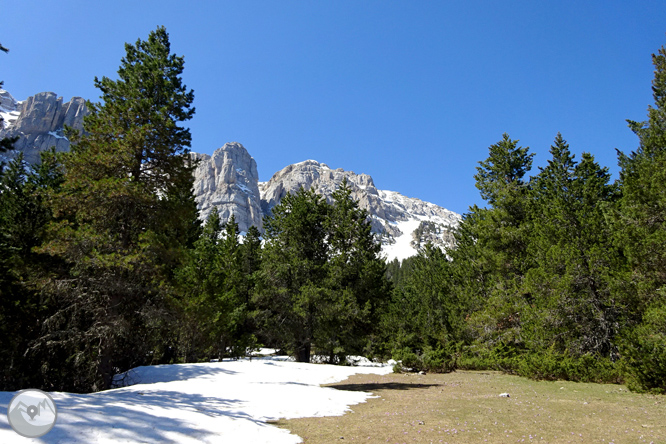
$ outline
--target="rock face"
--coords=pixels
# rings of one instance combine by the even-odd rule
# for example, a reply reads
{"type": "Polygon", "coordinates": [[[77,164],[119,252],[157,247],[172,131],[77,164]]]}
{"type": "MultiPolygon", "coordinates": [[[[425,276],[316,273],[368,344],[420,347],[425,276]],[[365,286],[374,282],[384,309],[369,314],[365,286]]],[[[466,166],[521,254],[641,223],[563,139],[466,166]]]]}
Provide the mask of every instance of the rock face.
{"type": "Polygon", "coordinates": [[[222,148],[218,149],[211,155],[192,153],[193,157],[199,160],[199,164],[195,171],[194,193],[199,206],[201,219],[206,220],[215,207],[224,223],[233,215],[241,231],[247,231],[249,227],[253,225],[260,229],[262,228],[262,215],[260,203],[260,193],[258,187],[257,163],[240,143],[226,143],[222,148]]]}
{"type": "Polygon", "coordinates": [[[17,102],[7,91],[0,91],[0,111],[4,119],[3,127],[0,131],[0,138],[19,136],[19,140],[14,144],[15,152],[23,152],[25,160],[30,163],[39,163],[39,152],[54,146],[58,152],[69,150],[69,141],[64,134],[64,125],[79,130],[83,129],[83,117],[87,114],[87,110],[84,99],[77,97],[72,98],[69,102],[64,103],[62,98],[51,92],[43,92],[30,97],[22,102],[17,102]]]}
{"type": "Polygon", "coordinates": [[[402,259],[414,255],[425,243],[430,242],[443,248],[451,248],[454,244],[452,232],[461,219],[460,215],[433,204],[413,198],[406,197],[396,192],[377,189],[372,178],[366,174],[357,174],[351,171],[345,171],[341,168],[332,169],[325,164],[312,160],[290,165],[275,174],[269,181],[259,184],[263,214],[269,214],[272,207],[276,204],[288,193],[295,193],[302,187],[312,189],[326,197],[330,202],[332,193],[339,186],[343,178],[347,178],[353,196],[359,203],[360,207],[367,210],[371,218],[373,231],[380,236],[383,246],[383,252],[388,259],[402,259]]]}
{"type": "MultiPolygon", "coordinates": [[[[453,231],[461,219],[459,215],[431,203],[404,196],[396,192],[377,189],[371,176],[338,169],[332,169],[325,164],[310,160],[288,166],[278,172],[267,182],[259,183],[256,162],[242,145],[234,142],[225,144],[211,155],[191,153],[200,162],[195,171],[194,191],[202,220],[206,219],[212,211],[217,210],[223,223],[234,216],[242,232],[254,225],[262,230],[262,218],[288,193],[296,193],[300,187],[311,188],[331,201],[331,195],[346,177],[352,190],[352,195],[370,215],[373,230],[381,238],[384,256],[389,259],[402,259],[414,255],[425,243],[430,242],[444,249],[454,246],[453,231]]],[[[19,103],[6,91],[0,89],[0,116],[3,120],[0,130],[0,137],[20,136],[14,150],[23,152],[25,160],[30,163],[39,162],[39,152],[54,146],[59,151],[69,150],[69,142],[64,135],[64,125],[81,131],[87,110],[83,99],[76,97],[65,103],[53,93],[40,93],[19,103]]]]}

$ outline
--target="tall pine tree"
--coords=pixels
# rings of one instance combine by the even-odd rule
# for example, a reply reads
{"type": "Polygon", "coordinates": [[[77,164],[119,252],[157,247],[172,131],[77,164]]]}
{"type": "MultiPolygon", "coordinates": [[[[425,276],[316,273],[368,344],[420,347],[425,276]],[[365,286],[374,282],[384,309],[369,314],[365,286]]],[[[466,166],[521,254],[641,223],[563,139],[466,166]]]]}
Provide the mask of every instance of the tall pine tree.
{"type": "Polygon", "coordinates": [[[114,373],[145,362],[150,352],[163,340],[156,332],[169,330],[162,325],[167,305],[163,297],[169,294],[171,273],[192,241],[198,237],[197,210],[192,196],[193,168],[188,153],[191,137],[188,129],[179,125],[193,116],[193,94],[182,82],[183,58],[171,54],[167,31],[160,26],[145,39],[126,45],[126,56],[122,59],[117,81],[107,78],[95,79],[95,86],[102,91],[102,103],[87,104],[91,114],[84,119],[84,133],[71,133],[72,150],[65,158],[66,175],[62,188],[53,201],[55,213],[60,220],[51,227],[51,240],[43,250],[65,261],[69,267],[50,282],[46,290],[52,294],[58,308],[46,323],[42,341],[36,346],[49,358],[44,366],[45,376],[52,388],[76,390],[97,390],[109,387],[114,373]],[[66,380],[63,373],[76,374],[77,378],[66,380]]]}
{"type": "Polygon", "coordinates": [[[337,191],[333,193],[333,203],[329,205],[324,198],[313,191],[301,189],[295,194],[288,194],[273,208],[271,216],[264,223],[266,244],[263,252],[258,291],[255,300],[259,309],[257,320],[263,328],[263,335],[270,343],[284,347],[293,353],[299,362],[309,362],[312,345],[333,362],[340,362],[345,355],[357,353],[370,344],[375,320],[389,293],[390,285],[385,277],[385,264],[379,257],[380,246],[372,233],[367,213],[359,208],[345,180],[337,191]]]}
{"type": "Polygon", "coordinates": [[[329,207],[323,197],[310,190],[301,189],[297,193],[286,195],[272,210],[272,215],[264,220],[265,236],[265,244],[262,261],[260,290],[257,294],[256,301],[260,309],[257,320],[262,327],[264,337],[271,343],[285,348],[293,353],[298,362],[309,362],[312,344],[314,340],[321,310],[326,306],[327,290],[324,283],[327,275],[327,263],[329,256],[329,246],[326,242],[327,232],[326,221],[329,211],[329,207]]]}
{"type": "Polygon", "coordinates": [[[512,350],[522,347],[521,327],[522,323],[521,315],[526,303],[521,287],[526,272],[530,266],[530,259],[528,255],[529,223],[528,216],[528,195],[529,185],[523,178],[531,168],[533,155],[527,147],[520,147],[517,140],[513,140],[505,133],[502,140],[489,147],[489,157],[477,167],[476,185],[484,199],[490,204],[489,208],[472,207],[463,219],[457,233],[457,248],[450,253],[453,259],[452,278],[454,282],[454,291],[458,300],[465,301],[472,313],[468,321],[471,337],[487,348],[507,347],[512,350]]]}
{"type": "Polygon", "coordinates": [[[617,196],[617,188],[611,184],[608,170],[599,166],[590,154],[584,152],[581,162],[577,163],[562,135],[558,134],[550,151],[552,156],[548,163],[532,181],[531,204],[531,228],[530,252],[535,262],[534,267],[530,270],[524,286],[526,294],[530,294],[529,332],[525,335],[529,342],[529,348],[538,353],[552,346],[559,353],[567,352],[578,357],[587,354],[617,358],[616,335],[619,329],[619,308],[613,301],[609,276],[619,257],[611,242],[611,230],[606,218],[606,211],[617,196]]]}

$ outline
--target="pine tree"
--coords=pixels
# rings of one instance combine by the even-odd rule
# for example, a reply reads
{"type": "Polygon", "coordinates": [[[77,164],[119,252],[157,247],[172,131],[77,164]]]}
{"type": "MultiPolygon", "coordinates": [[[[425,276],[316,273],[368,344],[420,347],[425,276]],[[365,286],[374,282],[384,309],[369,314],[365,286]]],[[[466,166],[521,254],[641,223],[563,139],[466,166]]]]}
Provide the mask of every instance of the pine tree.
{"type": "Polygon", "coordinates": [[[652,87],[655,106],[648,107],[648,120],[644,122],[628,121],[630,127],[639,138],[639,149],[629,155],[620,154],[620,177],[623,195],[619,205],[618,220],[619,236],[628,258],[633,274],[631,281],[635,287],[642,307],[650,305],[654,299],[660,299],[659,290],[666,282],[666,217],[666,198],[664,198],[664,183],[666,183],[666,48],[662,47],[657,54],[652,56],[655,71],[652,87]]]}
{"type": "Polygon", "coordinates": [[[326,220],[329,208],[324,199],[313,191],[307,191],[302,188],[296,193],[286,195],[272,210],[271,217],[265,219],[264,224],[266,241],[262,258],[261,279],[261,290],[257,293],[256,302],[260,309],[257,320],[263,327],[263,336],[268,342],[292,351],[298,362],[309,362],[311,349],[318,323],[318,318],[328,296],[324,283],[327,275],[327,263],[329,255],[329,245],[325,242],[327,237],[326,220]]]}
{"type": "Polygon", "coordinates": [[[389,310],[384,319],[385,326],[390,332],[389,344],[393,358],[410,361],[408,367],[433,371],[449,371],[455,369],[455,358],[453,354],[456,343],[461,340],[463,314],[467,312],[466,301],[457,299],[455,293],[451,291],[451,264],[445,253],[439,248],[427,243],[411,261],[413,267],[405,280],[402,288],[395,288],[389,310]]]}
{"type": "Polygon", "coordinates": [[[529,272],[524,287],[531,300],[529,337],[530,348],[536,351],[552,347],[560,353],[566,352],[579,357],[588,353],[598,356],[617,358],[616,335],[619,329],[618,317],[621,309],[612,300],[609,276],[619,260],[611,241],[611,230],[606,217],[607,210],[617,197],[617,188],[609,183],[610,175],[607,168],[601,168],[589,153],[583,153],[581,162],[577,163],[565,140],[559,133],[551,150],[552,158],[532,181],[532,232],[529,250],[536,264],[529,272]]]}
{"type": "Polygon", "coordinates": [[[523,279],[531,264],[528,252],[529,229],[528,208],[528,183],[523,179],[531,167],[534,154],[529,153],[529,147],[519,147],[517,141],[504,134],[502,140],[489,148],[489,157],[477,167],[476,184],[482,196],[490,204],[489,208],[472,207],[459,226],[456,236],[457,248],[451,252],[452,266],[453,291],[457,299],[466,302],[470,315],[468,322],[470,338],[491,348],[502,346],[517,349],[523,346],[521,332],[521,315],[527,302],[521,289],[523,279]]]}
{"type": "Polygon", "coordinates": [[[189,130],[178,125],[192,117],[194,110],[191,106],[194,94],[182,84],[183,58],[171,54],[167,31],[162,27],[150,33],[148,40],[126,45],[126,56],[122,59],[117,80],[95,78],[95,86],[102,91],[102,103],[87,104],[91,114],[84,119],[84,133],[68,133],[73,146],[64,161],[66,174],[62,189],[53,200],[54,213],[61,220],[51,226],[51,241],[42,249],[69,264],[67,270],[49,282],[48,289],[60,309],[45,324],[46,331],[38,347],[50,358],[44,368],[54,388],[67,388],[75,390],[97,390],[109,387],[114,373],[145,362],[150,352],[163,340],[157,332],[170,330],[163,325],[168,304],[164,297],[170,293],[170,279],[176,264],[183,258],[184,250],[197,236],[190,233],[197,230],[196,212],[191,195],[193,164],[189,162],[188,149],[191,138],[189,130]],[[70,363],[69,374],[77,374],[78,380],[65,381],[55,367],[63,368],[62,363],[50,362],[56,358],[70,363]]]}
{"type": "Polygon", "coordinates": [[[312,345],[332,362],[342,362],[344,356],[371,346],[374,323],[390,292],[390,286],[385,277],[385,264],[379,257],[380,246],[371,231],[368,215],[351,196],[351,189],[345,180],[333,194],[333,202],[329,204],[313,191],[301,189],[298,193],[286,196],[272,209],[272,215],[264,223],[266,244],[263,252],[259,288],[255,301],[259,309],[257,319],[263,326],[263,336],[269,342],[292,351],[299,362],[309,362],[312,345]]]}
{"type": "Polygon", "coordinates": [[[652,58],[655,69],[652,84],[654,106],[648,107],[648,119],[644,122],[628,121],[630,127],[639,138],[639,148],[629,155],[619,153],[621,170],[620,175],[622,194],[614,220],[617,240],[622,247],[628,262],[628,272],[618,274],[618,287],[622,289],[623,296],[632,306],[633,315],[626,333],[626,340],[621,351],[627,367],[630,387],[643,391],[666,392],[666,298],[666,168],[666,47],[662,46],[652,58]]]}
{"type": "Polygon", "coordinates": [[[33,249],[42,243],[45,227],[52,217],[46,198],[49,191],[58,188],[62,180],[62,172],[55,150],[41,152],[41,163],[31,170],[24,161],[21,153],[13,159],[0,177],[0,354],[4,357],[0,362],[0,389],[13,390],[27,386],[39,385],[39,375],[35,375],[34,368],[40,361],[24,357],[32,341],[38,337],[40,324],[48,313],[47,301],[42,298],[37,284],[54,266],[45,255],[37,254],[33,249]]]}
{"type": "Polygon", "coordinates": [[[316,336],[318,348],[322,354],[328,355],[331,362],[343,362],[345,355],[362,353],[364,347],[372,346],[368,342],[380,313],[388,301],[390,286],[385,277],[386,269],[385,263],[380,257],[381,245],[372,233],[368,212],[360,208],[358,203],[352,196],[352,191],[345,177],[341,184],[332,195],[332,206],[329,213],[327,225],[328,232],[327,241],[329,247],[328,274],[327,285],[332,295],[329,312],[321,318],[320,327],[316,336]]]}
{"type": "Polygon", "coordinates": [[[215,210],[210,214],[201,236],[195,243],[182,267],[178,271],[176,276],[180,289],[185,317],[181,325],[180,352],[186,361],[197,361],[203,359],[244,356],[246,348],[253,345],[249,321],[249,281],[252,276],[245,273],[238,228],[233,216],[226,224],[222,225],[218,214],[215,210]]]}

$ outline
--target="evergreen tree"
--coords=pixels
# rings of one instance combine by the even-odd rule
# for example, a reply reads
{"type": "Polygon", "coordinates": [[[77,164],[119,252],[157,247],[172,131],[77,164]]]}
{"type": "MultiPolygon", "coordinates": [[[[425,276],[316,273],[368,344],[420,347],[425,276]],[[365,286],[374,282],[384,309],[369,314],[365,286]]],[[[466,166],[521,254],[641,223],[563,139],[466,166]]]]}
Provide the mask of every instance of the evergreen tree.
{"type": "Polygon", "coordinates": [[[226,224],[222,225],[217,211],[213,211],[207,221],[200,239],[196,241],[186,261],[176,276],[182,291],[185,316],[181,329],[181,351],[186,361],[197,361],[203,359],[244,356],[247,347],[252,345],[252,332],[248,329],[249,308],[247,280],[251,277],[244,272],[238,228],[233,216],[226,224]]]}
{"type": "Polygon", "coordinates": [[[262,260],[261,277],[261,290],[257,295],[256,301],[261,310],[258,314],[258,320],[263,327],[263,336],[271,343],[292,350],[298,362],[309,362],[311,349],[319,316],[327,298],[327,293],[324,283],[327,273],[328,249],[326,223],[329,208],[324,199],[313,191],[307,191],[302,188],[295,194],[287,194],[272,210],[272,215],[264,220],[265,244],[262,260]]]}
{"type": "Polygon", "coordinates": [[[24,161],[21,153],[13,159],[0,177],[0,354],[4,357],[0,362],[0,390],[13,390],[40,383],[34,372],[35,366],[40,364],[38,360],[27,359],[25,355],[31,344],[38,337],[40,324],[47,313],[47,302],[41,297],[37,283],[56,265],[49,262],[48,256],[35,253],[34,248],[42,244],[45,226],[52,218],[46,198],[49,191],[58,188],[62,180],[62,173],[55,150],[41,152],[41,163],[31,170],[24,161]]]}
{"type": "Polygon", "coordinates": [[[457,343],[461,338],[463,314],[466,310],[466,301],[457,300],[455,295],[451,290],[451,265],[444,252],[439,247],[427,244],[412,260],[412,270],[405,279],[403,287],[395,288],[390,308],[384,321],[391,334],[390,345],[393,357],[402,360],[406,367],[436,371],[451,371],[455,366],[453,353],[457,343]]]}
{"type": "Polygon", "coordinates": [[[566,351],[574,356],[581,356],[587,353],[607,357],[617,357],[615,338],[619,328],[618,318],[620,309],[613,301],[609,276],[619,259],[611,241],[611,231],[606,218],[606,210],[618,196],[616,187],[609,184],[610,178],[607,168],[601,168],[590,154],[584,153],[581,162],[577,163],[565,140],[558,134],[551,149],[552,158],[534,179],[532,187],[532,234],[529,250],[536,264],[529,272],[525,284],[525,293],[530,295],[531,305],[528,339],[532,350],[544,350],[552,346],[561,354],[566,351]]]}
{"type": "Polygon", "coordinates": [[[528,252],[529,227],[528,210],[528,198],[529,184],[522,179],[531,168],[533,155],[527,147],[519,147],[517,141],[504,134],[502,140],[489,148],[489,157],[477,167],[476,186],[491,206],[487,208],[472,207],[464,217],[456,234],[457,248],[451,252],[453,289],[457,299],[465,302],[470,311],[468,336],[488,348],[507,347],[517,349],[523,346],[521,331],[521,315],[527,302],[521,289],[523,279],[531,264],[528,252]]]}
{"type": "Polygon", "coordinates": [[[381,246],[372,233],[368,212],[360,208],[357,201],[352,197],[352,191],[345,177],[340,186],[332,195],[333,200],[327,221],[329,254],[327,286],[331,293],[329,312],[321,320],[321,324],[316,335],[317,343],[321,354],[327,354],[331,362],[342,362],[345,355],[363,353],[363,346],[372,346],[366,342],[373,332],[379,314],[386,304],[391,287],[385,277],[386,268],[384,261],[380,257],[381,246]]]}
{"type": "Polygon", "coordinates": [[[259,309],[257,319],[263,326],[263,335],[268,342],[285,348],[293,352],[298,362],[309,362],[312,344],[332,362],[341,362],[345,355],[362,350],[364,346],[370,346],[374,323],[390,291],[389,283],[385,278],[385,264],[379,257],[380,246],[372,233],[367,213],[359,208],[345,180],[337,191],[333,193],[333,203],[329,204],[313,191],[301,189],[294,195],[288,194],[272,209],[272,215],[264,222],[266,242],[262,257],[259,289],[255,299],[259,309]]]}
{"type": "Polygon", "coordinates": [[[91,114],[84,119],[84,133],[68,133],[73,146],[65,159],[66,176],[61,190],[53,200],[54,211],[61,221],[51,227],[51,241],[42,249],[68,263],[68,269],[50,281],[46,289],[56,301],[59,310],[45,323],[45,332],[38,348],[50,358],[44,366],[45,378],[52,387],[74,390],[97,390],[110,387],[112,374],[143,363],[162,340],[157,332],[170,330],[163,325],[169,303],[163,298],[170,293],[170,279],[176,263],[180,261],[198,226],[191,196],[193,167],[187,155],[191,137],[189,130],[178,125],[192,117],[194,110],[191,106],[194,94],[182,84],[183,58],[171,54],[167,31],[161,27],[150,33],[148,40],[126,45],[126,56],[122,59],[117,80],[95,78],[95,84],[102,92],[102,104],[87,104],[91,114]],[[79,377],[72,381],[63,380],[64,371],[55,367],[79,377]]]}
{"type": "Polygon", "coordinates": [[[666,82],[666,47],[662,46],[652,58],[655,69],[652,84],[654,106],[648,107],[648,120],[643,122],[628,121],[630,127],[639,138],[639,148],[629,155],[620,154],[622,194],[615,217],[616,237],[626,256],[629,268],[627,272],[618,274],[618,286],[634,309],[622,351],[628,371],[630,386],[635,389],[666,393],[666,314],[666,213],[666,82]]]}

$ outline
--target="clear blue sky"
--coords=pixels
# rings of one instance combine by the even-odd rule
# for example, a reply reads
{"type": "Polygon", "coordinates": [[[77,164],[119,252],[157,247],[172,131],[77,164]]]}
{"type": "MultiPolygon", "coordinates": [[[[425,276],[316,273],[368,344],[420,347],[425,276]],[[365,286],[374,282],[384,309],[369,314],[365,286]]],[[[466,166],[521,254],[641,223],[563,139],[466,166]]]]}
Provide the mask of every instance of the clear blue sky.
{"type": "Polygon", "coordinates": [[[93,86],[94,76],[114,77],[124,54],[124,43],[146,38],[159,24],[167,27],[174,53],[185,56],[184,82],[195,91],[196,116],[189,122],[193,137],[192,151],[210,153],[230,140],[242,143],[258,163],[260,180],[268,180],[272,174],[290,163],[311,159],[373,176],[377,188],[393,190],[463,213],[472,204],[483,204],[473,182],[477,162],[486,158],[490,146],[506,132],[536,153],[535,166],[547,163],[549,146],[559,130],[575,152],[589,151],[617,176],[616,147],[624,151],[635,149],[638,141],[626,126],[625,119],[643,120],[651,102],[652,54],[666,43],[666,1],[377,1],[349,0],[275,1],[63,0],[3,1],[0,42],[12,52],[0,55],[0,78],[18,101],[41,91],[52,91],[68,100],[74,95],[97,101],[100,93],[93,86]]]}

